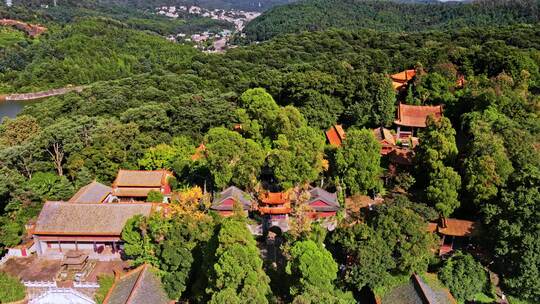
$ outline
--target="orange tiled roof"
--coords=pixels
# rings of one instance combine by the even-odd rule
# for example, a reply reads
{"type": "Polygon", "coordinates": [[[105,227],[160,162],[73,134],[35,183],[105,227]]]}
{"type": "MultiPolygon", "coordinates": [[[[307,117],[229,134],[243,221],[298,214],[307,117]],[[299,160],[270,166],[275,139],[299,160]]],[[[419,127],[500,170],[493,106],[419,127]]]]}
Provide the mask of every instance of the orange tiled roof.
{"type": "Polygon", "coordinates": [[[443,110],[441,105],[435,106],[424,106],[408,105],[400,103],[398,109],[398,118],[394,123],[401,126],[416,127],[426,127],[426,121],[427,117],[431,115],[438,119],[442,117],[443,110]]]}
{"type": "Polygon", "coordinates": [[[282,192],[269,192],[264,196],[261,199],[264,204],[275,205],[284,204],[288,202],[288,195],[282,192]]]}
{"type": "Polygon", "coordinates": [[[401,83],[405,83],[411,80],[416,75],[416,71],[414,69],[410,69],[392,75],[390,76],[393,81],[396,82],[401,83]]]}
{"type": "Polygon", "coordinates": [[[341,125],[335,125],[325,132],[327,138],[330,145],[338,147],[341,146],[342,142],[345,138],[345,132],[342,127],[341,125]]]}
{"type": "Polygon", "coordinates": [[[405,83],[403,83],[392,81],[392,85],[394,89],[395,90],[399,90],[405,86],[405,83]]]}
{"type": "Polygon", "coordinates": [[[434,233],[436,232],[438,227],[437,223],[435,223],[429,222],[426,229],[427,229],[428,232],[434,233]]]}
{"type": "Polygon", "coordinates": [[[478,223],[471,221],[466,220],[456,219],[449,218],[444,220],[446,222],[446,226],[444,229],[440,224],[437,231],[441,234],[451,236],[469,236],[473,234],[478,227],[478,223]]]}
{"type": "Polygon", "coordinates": [[[259,207],[258,210],[263,214],[288,214],[293,210],[289,207],[259,207]]]}

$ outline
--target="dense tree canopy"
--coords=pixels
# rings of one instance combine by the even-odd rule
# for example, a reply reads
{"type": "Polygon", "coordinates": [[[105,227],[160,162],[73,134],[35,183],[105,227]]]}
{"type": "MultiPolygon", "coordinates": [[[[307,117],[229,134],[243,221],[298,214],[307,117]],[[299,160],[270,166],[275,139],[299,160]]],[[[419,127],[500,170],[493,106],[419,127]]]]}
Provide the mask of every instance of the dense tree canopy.
{"type": "Polygon", "coordinates": [[[476,295],[482,292],[487,283],[487,276],[483,266],[470,255],[459,252],[446,261],[444,266],[440,269],[438,274],[440,279],[445,285],[449,287],[455,298],[461,301],[468,300],[474,300],[476,295]]]}
{"type": "Polygon", "coordinates": [[[245,30],[248,37],[253,40],[266,40],[278,35],[286,33],[296,33],[304,31],[324,30],[330,28],[370,28],[400,31],[415,31],[433,29],[446,29],[450,27],[458,27],[499,24],[507,24],[517,22],[538,22],[537,17],[530,11],[536,9],[536,3],[532,1],[509,2],[505,1],[480,1],[464,4],[457,2],[452,5],[443,5],[439,3],[414,3],[386,1],[334,1],[310,0],[282,6],[275,7],[250,24],[245,30]]]}
{"type": "Polygon", "coordinates": [[[205,139],[208,166],[217,187],[224,188],[230,184],[234,184],[243,187],[251,187],[255,185],[265,158],[265,152],[261,146],[256,142],[250,139],[245,139],[239,133],[223,128],[214,128],[209,131],[205,139]]]}
{"type": "Polygon", "coordinates": [[[351,193],[361,193],[365,194],[370,191],[380,192],[382,186],[379,178],[382,172],[380,165],[380,145],[370,130],[363,129],[361,130],[353,130],[348,132],[342,148],[338,149],[336,156],[336,163],[338,174],[351,193]]]}
{"type": "Polygon", "coordinates": [[[345,280],[359,290],[366,285],[373,288],[387,285],[392,275],[401,274],[411,274],[415,272],[421,273],[426,271],[432,255],[432,251],[436,246],[436,237],[425,230],[427,224],[423,218],[415,212],[405,207],[394,205],[392,206],[384,206],[376,210],[376,214],[367,224],[363,223],[347,225],[340,228],[334,238],[334,242],[340,246],[345,254],[350,256],[353,260],[347,262],[345,280]]]}
{"type": "Polygon", "coordinates": [[[25,298],[25,287],[18,279],[13,277],[9,275],[4,272],[0,272],[0,302],[5,303],[11,302],[15,302],[21,300],[25,298]]]}
{"type": "MultiPolygon", "coordinates": [[[[532,19],[526,2],[489,5],[489,1],[469,4],[410,4],[318,1],[317,12],[329,4],[336,5],[310,22],[309,32],[278,36],[267,42],[229,49],[225,54],[202,54],[191,47],[170,43],[163,36],[188,28],[196,30],[208,19],[183,17],[173,21],[136,8],[103,10],[96,1],[58,1],[69,5],[46,9],[36,1],[9,10],[1,3],[0,16],[47,24],[49,32],[36,39],[14,35],[13,30],[0,30],[0,93],[25,92],[69,85],[85,85],[84,90],[29,103],[18,117],[0,123],[0,252],[21,242],[27,222],[36,216],[45,200],[68,199],[75,190],[94,180],[109,184],[120,169],[171,169],[179,180],[171,180],[175,192],[166,217],[133,218],[124,229],[125,252],[136,265],[145,262],[155,265],[171,298],[194,302],[265,303],[275,301],[350,303],[350,293],[338,291],[337,285],[355,293],[365,286],[378,290],[413,272],[423,273],[434,253],[435,236],[426,232],[427,221],[436,221],[438,216],[464,218],[482,222],[486,229],[479,236],[490,270],[499,273],[504,292],[535,303],[540,301],[538,190],[540,176],[538,98],[540,83],[540,28],[533,25],[503,25],[532,19]],[[337,215],[337,231],[330,233],[333,243],[325,246],[311,219],[292,223],[281,250],[297,248],[274,265],[261,260],[257,244],[264,250],[265,242],[256,243],[242,219],[222,219],[208,211],[211,194],[233,184],[250,192],[293,187],[295,192],[316,185],[338,194],[342,214],[348,206],[350,194],[381,195],[385,205],[347,212],[345,220],[337,215]],[[418,105],[444,105],[444,119],[428,121],[428,127],[421,131],[415,167],[390,166],[370,128],[392,125],[398,101],[418,105]],[[413,68],[418,72],[406,91],[395,94],[387,75],[413,68]],[[345,126],[346,138],[341,149],[324,145],[324,131],[336,123],[345,126]],[[311,31],[333,25],[368,29],[311,31]],[[369,18],[346,19],[348,13],[369,18]],[[336,262],[345,266],[341,272],[334,271],[336,262]],[[285,271],[286,262],[290,262],[290,277],[285,271]],[[322,266],[313,272],[309,264],[322,266]],[[266,274],[273,279],[271,291],[266,274]],[[488,23],[492,26],[465,27],[488,23]],[[375,14],[367,8],[381,8],[375,14]],[[306,239],[318,239],[314,246],[306,239]],[[319,271],[325,274],[311,279],[319,271]]],[[[288,21],[257,34],[272,36],[296,20],[308,20],[312,15],[312,0],[294,6],[309,10],[293,17],[283,14],[288,21]]],[[[260,31],[274,13],[288,8],[278,8],[248,26],[247,32],[260,31]]],[[[162,195],[148,200],[162,201],[162,195]]]]}
{"type": "Polygon", "coordinates": [[[237,218],[231,218],[224,220],[218,234],[218,245],[215,254],[215,263],[210,275],[209,285],[206,289],[211,298],[209,303],[268,303],[271,295],[271,291],[269,285],[269,279],[263,270],[262,263],[255,241],[249,230],[247,229],[245,221],[237,218]]]}

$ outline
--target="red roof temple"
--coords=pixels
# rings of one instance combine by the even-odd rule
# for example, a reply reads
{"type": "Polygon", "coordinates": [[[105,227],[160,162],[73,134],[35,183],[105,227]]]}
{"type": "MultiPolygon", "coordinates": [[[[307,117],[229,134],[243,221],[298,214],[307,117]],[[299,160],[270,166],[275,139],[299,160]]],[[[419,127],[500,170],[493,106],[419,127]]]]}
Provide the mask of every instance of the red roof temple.
{"type": "Polygon", "coordinates": [[[407,84],[415,77],[416,73],[417,72],[413,69],[409,69],[396,74],[390,75],[390,77],[392,81],[393,88],[396,90],[400,90],[406,88],[407,84]]]}
{"type": "Polygon", "coordinates": [[[340,147],[342,143],[345,138],[345,132],[342,127],[342,125],[335,125],[325,132],[328,140],[329,144],[336,147],[340,147]]]}
{"type": "Polygon", "coordinates": [[[421,128],[426,128],[426,120],[428,116],[432,116],[436,119],[441,119],[443,111],[442,105],[434,106],[424,106],[408,105],[400,103],[398,109],[398,117],[395,121],[395,125],[401,126],[421,128]]]}
{"type": "Polygon", "coordinates": [[[287,194],[282,192],[277,193],[269,192],[261,197],[261,201],[260,205],[258,209],[261,214],[278,215],[285,215],[289,214],[292,210],[290,206],[290,201],[287,194]]]}

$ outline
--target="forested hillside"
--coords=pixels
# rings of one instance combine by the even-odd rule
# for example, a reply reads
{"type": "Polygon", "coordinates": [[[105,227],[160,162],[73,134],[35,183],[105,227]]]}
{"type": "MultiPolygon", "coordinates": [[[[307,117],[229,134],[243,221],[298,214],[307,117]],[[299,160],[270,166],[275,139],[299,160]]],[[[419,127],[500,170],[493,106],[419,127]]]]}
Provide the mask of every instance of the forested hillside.
{"type": "MultiPolygon", "coordinates": [[[[520,20],[530,22],[534,14],[516,9],[503,13],[497,9],[486,19],[471,5],[450,4],[448,11],[435,7],[368,2],[362,7],[386,7],[390,32],[371,29],[334,29],[283,35],[257,44],[230,49],[225,54],[210,54],[171,42],[149,29],[142,30],[98,9],[93,16],[81,16],[79,9],[66,10],[66,19],[42,13],[33,14],[17,8],[8,12],[28,21],[43,18],[50,31],[32,39],[9,27],[0,30],[0,93],[38,90],[69,85],[85,85],[84,90],[31,103],[16,117],[0,123],[0,253],[21,243],[27,232],[24,226],[37,216],[46,200],[69,200],[79,188],[95,180],[110,186],[119,169],[155,170],[168,169],[176,175],[170,185],[174,195],[165,214],[132,217],[122,231],[123,255],[132,265],[153,265],[170,299],[200,303],[357,303],[366,288],[383,300],[413,275],[430,273],[461,302],[483,300],[487,304],[508,295],[512,303],[540,303],[540,117],[540,27],[529,24],[512,24],[520,20]],[[340,206],[331,232],[305,214],[304,196],[295,197],[290,230],[281,235],[283,243],[271,248],[265,235],[255,238],[246,227],[259,217],[244,218],[235,202],[232,217],[222,218],[210,207],[209,195],[232,185],[252,194],[263,188],[298,193],[317,185],[336,193],[340,206]],[[399,102],[411,105],[443,105],[443,116],[438,121],[429,117],[420,131],[412,165],[394,167],[381,153],[381,145],[371,128],[393,127],[399,102]],[[451,257],[436,255],[439,237],[425,228],[437,221],[453,218],[468,220],[483,227],[466,248],[451,257]],[[324,132],[337,123],[348,131],[340,149],[325,143],[324,132]],[[404,91],[396,92],[388,75],[408,69],[416,73],[404,91]],[[382,199],[384,203],[364,206],[362,211],[346,210],[346,198],[382,199]],[[424,25],[412,17],[412,11],[427,15],[428,7],[438,13],[424,25]],[[487,26],[460,28],[475,13],[474,23],[487,26]],[[498,286],[489,280],[487,270],[500,276],[498,286]],[[270,248],[279,255],[272,260],[261,248],[270,248]],[[404,9],[403,19],[418,25],[418,29],[396,17],[404,9]],[[442,15],[454,12],[451,22],[442,15]]],[[[349,24],[369,22],[356,16],[349,24]]],[[[164,202],[160,192],[150,202],[164,202]]]]}
{"type": "Polygon", "coordinates": [[[20,91],[32,91],[37,89],[56,88],[71,84],[88,84],[96,81],[123,78],[135,74],[164,71],[180,71],[183,67],[196,52],[192,47],[173,44],[156,34],[142,32],[130,29],[126,24],[110,19],[95,18],[82,20],[67,25],[60,31],[51,33],[46,39],[5,49],[0,54],[0,70],[5,92],[20,91]]]}
{"type": "MultiPolygon", "coordinates": [[[[210,9],[236,9],[248,11],[263,11],[275,6],[295,2],[291,0],[263,0],[259,1],[255,0],[86,0],[82,1],[70,0],[56,0],[57,5],[80,5],[80,3],[88,3],[108,6],[113,5],[128,6],[145,9],[152,8],[159,6],[168,6],[193,5],[203,7],[210,9]]],[[[54,0],[12,0],[16,4],[21,4],[19,3],[38,5],[44,4],[53,6],[54,0]]]]}
{"type": "Polygon", "coordinates": [[[446,3],[407,3],[396,1],[355,0],[305,0],[292,4],[273,8],[254,20],[244,29],[249,40],[266,40],[280,34],[322,30],[333,28],[356,29],[365,28],[392,31],[412,31],[457,29],[465,27],[493,25],[504,25],[522,23],[529,23],[536,24],[539,20],[539,2],[535,0],[516,1],[492,0],[473,1],[472,3],[460,3],[456,2],[446,3]]]}
{"type": "Polygon", "coordinates": [[[96,17],[105,17],[117,20],[135,29],[151,31],[162,35],[182,33],[195,33],[209,30],[232,29],[233,25],[227,22],[188,14],[184,12],[179,12],[179,18],[173,19],[163,16],[155,14],[155,6],[140,6],[121,1],[104,2],[88,0],[81,1],[72,1],[58,2],[57,6],[50,6],[46,8],[40,6],[40,1],[33,2],[29,1],[15,5],[9,9],[0,2],[0,18],[20,19],[24,21],[44,24],[61,25],[72,22],[79,18],[96,17]]]}

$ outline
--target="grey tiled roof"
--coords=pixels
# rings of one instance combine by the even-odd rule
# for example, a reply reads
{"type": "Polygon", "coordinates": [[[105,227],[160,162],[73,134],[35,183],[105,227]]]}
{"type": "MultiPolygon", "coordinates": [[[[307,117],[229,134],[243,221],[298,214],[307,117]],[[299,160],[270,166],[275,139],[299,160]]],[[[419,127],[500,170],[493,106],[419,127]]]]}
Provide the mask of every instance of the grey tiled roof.
{"type": "Polygon", "coordinates": [[[36,223],[35,234],[70,235],[120,235],[127,220],[136,215],[149,215],[152,210],[153,204],[149,203],[121,203],[77,204],[65,202],[52,202],[50,201],[45,203],[39,215],[36,223]]]}
{"type": "Polygon", "coordinates": [[[81,188],[69,201],[71,203],[100,203],[112,192],[112,188],[95,181],[81,188]]]}
{"type": "Polygon", "coordinates": [[[212,205],[211,208],[215,210],[232,210],[231,206],[221,206],[222,202],[227,199],[232,198],[236,200],[242,204],[244,210],[250,209],[253,199],[249,194],[245,192],[234,186],[231,186],[226,189],[217,195],[216,196],[212,205]]]}
{"type": "Polygon", "coordinates": [[[308,202],[308,204],[310,204],[316,201],[320,200],[324,202],[329,206],[326,207],[316,207],[314,208],[318,211],[335,211],[339,210],[339,203],[337,199],[337,194],[335,193],[331,193],[321,188],[317,187],[315,188],[314,188],[309,191],[311,196],[308,202]]]}
{"type": "Polygon", "coordinates": [[[116,280],[112,288],[109,292],[105,301],[104,304],[166,304],[170,302],[161,284],[160,280],[154,272],[153,268],[147,265],[142,265],[116,280]]]}

